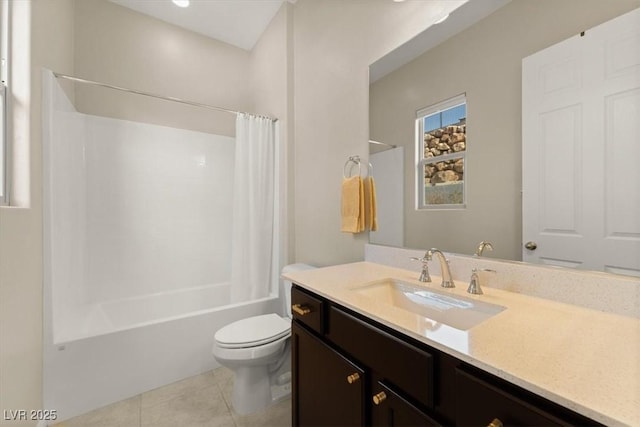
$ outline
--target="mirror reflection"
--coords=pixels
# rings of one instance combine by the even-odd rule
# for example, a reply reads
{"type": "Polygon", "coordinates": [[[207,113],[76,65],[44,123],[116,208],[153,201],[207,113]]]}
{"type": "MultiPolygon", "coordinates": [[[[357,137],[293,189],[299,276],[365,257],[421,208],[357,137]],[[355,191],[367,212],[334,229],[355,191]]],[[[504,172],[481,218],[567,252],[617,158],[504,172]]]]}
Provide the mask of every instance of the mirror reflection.
{"type": "MultiPolygon", "coordinates": [[[[625,170],[628,179],[616,181],[616,186],[625,189],[620,201],[589,209],[575,208],[577,200],[590,199],[594,190],[583,183],[613,180],[610,176],[593,177],[583,182],[575,178],[588,166],[572,164],[574,157],[586,157],[580,152],[568,152],[553,141],[577,138],[582,125],[564,104],[545,111],[524,108],[529,116],[545,117],[544,126],[527,128],[527,119],[523,114],[523,89],[542,92],[546,89],[535,89],[539,79],[523,80],[527,66],[539,74],[548,69],[559,70],[555,75],[548,73],[542,83],[561,85],[570,80],[574,71],[563,69],[557,64],[547,67],[528,60],[572,37],[585,46],[594,39],[588,30],[640,7],[639,0],[618,0],[607,2],[574,0],[546,1],[512,0],[479,21],[383,76],[379,66],[386,58],[401,56],[395,51],[370,66],[370,139],[370,158],[376,178],[379,204],[379,231],[369,235],[371,243],[417,248],[437,247],[446,251],[472,255],[482,241],[491,242],[493,249],[483,254],[490,257],[606,271],[619,274],[640,275],[640,171],[623,157],[615,170],[625,170]],[[465,193],[463,206],[431,206],[424,204],[425,189],[433,188],[433,170],[425,171],[427,163],[437,171],[437,163],[427,159],[430,138],[420,124],[421,113],[461,94],[466,97],[464,178],[465,193]],[[624,244],[622,262],[615,266],[618,259],[590,262],[596,257],[594,245],[610,248],[610,243],[570,243],[574,237],[588,234],[591,225],[578,224],[589,211],[599,209],[602,213],[601,224],[615,217],[620,229],[602,230],[624,244]],[[523,176],[523,170],[546,168],[547,172],[535,178],[545,184],[533,202],[525,200],[523,213],[523,190],[531,179],[523,176]],[[578,255],[565,256],[544,250],[573,244],[578,247],[578,255]],[[531,212],[548,223],[538,235],[531,232],[531,212]],[[522,142],[545,147],[545,156],[535,158],[522,142]],[[545,234],[563,237],[565,242],[550,240],[545,234]],[[578,36],[586,29],[587,37],[578,36]]],[[[632,142],[618,145],[632,158],[640,158],[639,125],[629,115],[640,107],[637,88],[616,104],[620,134],[632,142]]],[[[472,1],[455,10],[441,26],[456,25],[456,17],[468,14],[472,1]]],[[[640,65],[633,63],[637,56],[631,55],[626,64],[637,84],[640,65]]],[[[611,142],[602,137],[605,152],[612,151],[611,142]]],[[[606,112],[600,111],[601,122],[607,121],[606,112]]],[[[421,37],[438,29],[428,28],[421,37]]],[[[525,198],[532,193],[526,189],[525,198]]]]}

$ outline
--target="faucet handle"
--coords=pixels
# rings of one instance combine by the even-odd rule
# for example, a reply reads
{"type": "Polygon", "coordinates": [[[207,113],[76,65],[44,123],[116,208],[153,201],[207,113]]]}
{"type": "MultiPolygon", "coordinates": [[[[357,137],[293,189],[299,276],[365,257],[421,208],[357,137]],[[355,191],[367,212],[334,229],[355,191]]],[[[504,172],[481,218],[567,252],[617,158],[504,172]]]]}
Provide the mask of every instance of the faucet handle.
{"type": "Polygon", "coordinates": [[[480,257],[482,256],[485,249],[487,249],[491,251],[493,251],[493,247],[490,241],[481,241],[478,246],[476,251],[474,254],[475,257],[480,257]]]}
{"type": "Polygon", "coordinates": [[[429,272],[428,268],[428,264],[429,258],[425,257],[421,258],[413,257],[410,258],[411,260],[418,261],[422,263],[422,270],[419,279],[419,281],[428,283],[432,281],[429,272]]]}
{"type": "Polygon", "coordinates": [[[468,293],[476,295],[482,295],[483,293],[480,283],[480,279],[478,273],[480,271],[496,273],[496,270],[484,268],[480,269],[476,268],[472,268],[472,272],[468,289],[467,290],[468,293]]]}

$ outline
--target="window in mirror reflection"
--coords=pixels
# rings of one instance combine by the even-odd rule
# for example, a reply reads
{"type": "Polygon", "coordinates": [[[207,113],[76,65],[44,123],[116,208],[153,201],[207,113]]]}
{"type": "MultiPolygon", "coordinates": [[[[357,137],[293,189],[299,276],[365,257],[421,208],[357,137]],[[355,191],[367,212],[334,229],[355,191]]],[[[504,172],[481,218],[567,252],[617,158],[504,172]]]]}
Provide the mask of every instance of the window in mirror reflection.
{"type": "Polygon", "coordinates": [[[416,143],[417,165],[417,209],[423,209],[444,208],[455,209],[465,208],[465,189],[464,166],[466,151],[466,98],[463,94],[417,111],[417,139],[416,143]]]}

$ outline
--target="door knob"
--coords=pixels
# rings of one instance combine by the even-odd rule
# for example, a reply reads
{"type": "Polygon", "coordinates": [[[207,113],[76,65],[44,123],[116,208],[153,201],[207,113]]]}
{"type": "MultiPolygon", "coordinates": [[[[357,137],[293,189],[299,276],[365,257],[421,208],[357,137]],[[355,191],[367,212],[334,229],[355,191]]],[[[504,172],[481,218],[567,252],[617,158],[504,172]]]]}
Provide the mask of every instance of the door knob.
{"type": "Polygon", "coordinates": [[[530,250],[534,250],[538,247],[537,246],[536,242],[530,241],[524,245],[526,249],[530,250]]]}
{"type": "Polygon", "coordinates": [[[486,427],[503,427],[503,423],[497,418],[496,418],[486,427]]]}

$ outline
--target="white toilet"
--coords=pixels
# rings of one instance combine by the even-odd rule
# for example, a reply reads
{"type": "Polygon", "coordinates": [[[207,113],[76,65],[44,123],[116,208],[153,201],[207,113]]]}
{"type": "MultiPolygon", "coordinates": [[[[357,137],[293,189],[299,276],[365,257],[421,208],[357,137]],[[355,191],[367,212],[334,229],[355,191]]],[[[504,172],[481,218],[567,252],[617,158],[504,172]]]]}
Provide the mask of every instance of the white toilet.
{"type": "MultiPolygon", "coordinates": [[[[291,312],[291,281],[284,280],[283,285],[285,300],[286,317],[284,318],[274,313],[256,316],[237,321],[223,327],[214,334],[213,356],[222,365],[234,371],[234,378],[232,402],[235,411],[239,414],[244,415],[258,411],[290,394],[290,342],[291,312]]],[[[304,264],[293,264],[283,267],[282,273],[312,269],[315,267],[304,264]]]]}

